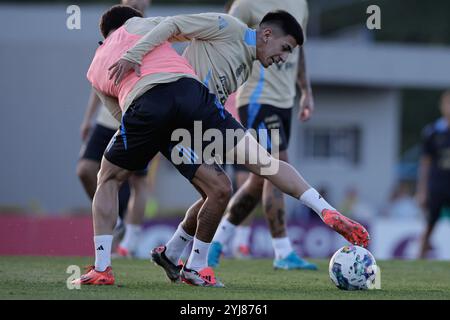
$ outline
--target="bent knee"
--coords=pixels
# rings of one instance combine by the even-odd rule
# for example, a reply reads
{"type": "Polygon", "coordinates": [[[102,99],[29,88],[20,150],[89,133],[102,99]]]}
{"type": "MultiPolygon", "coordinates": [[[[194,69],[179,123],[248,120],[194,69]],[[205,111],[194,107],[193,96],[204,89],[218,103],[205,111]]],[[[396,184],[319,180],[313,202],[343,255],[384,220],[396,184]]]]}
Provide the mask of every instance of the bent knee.
{"type": "Polygon", "coordinates": [[[105,182],[113,180],[121,184],[122,183],[126,181],[130,176],[131,175],[131,171],[119,167],[113,164],[104,158],[103,158],[100,169],[97,176],[98,185],[104,184],[105,182]]]}
{"type": "Polygon", "coordinates": [[[92,180],[97,178],[97,174],[100,166],[98,162],[91,160],[90,160],[83,159],[78,162],[76,170],[77,176],[78,176],[80,180],[92,180]]]}
{"type": "Polygon", "coordinates": [[[220,179],[216,179],[212,185],[211,183],[209,190],[205,190],[208,197],[213,198],[217,201],[228,203],[229,199],[230,200],[233,193],[232,183],[228,177],[224,177],[220,179]]]}
{"type": "Polygon", "coordinates": [[[255,191],[253,192],[262,192],[262,191],[264,184],[265,178],[262,177],[252,173],[249,178],[247,182],[248,186],[246,187],[248,188],[255,191]]]}

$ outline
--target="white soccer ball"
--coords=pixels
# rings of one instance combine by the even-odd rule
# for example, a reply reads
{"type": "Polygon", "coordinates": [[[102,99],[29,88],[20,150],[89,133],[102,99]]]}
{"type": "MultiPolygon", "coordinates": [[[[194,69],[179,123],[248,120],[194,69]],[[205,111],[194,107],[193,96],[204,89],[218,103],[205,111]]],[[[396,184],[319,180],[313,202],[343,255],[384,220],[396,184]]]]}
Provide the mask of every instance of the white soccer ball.
{"type": "Polygon", "coordinates": [[[332,257],[329,264],[329,274],[332,281],[339,289],[346,290],[365,290],[371,288],[375,285],[375,281],[377,270],[378,270],[375,259],[371,253],[367,249],[353,245],[341,247],[332,257]]]}

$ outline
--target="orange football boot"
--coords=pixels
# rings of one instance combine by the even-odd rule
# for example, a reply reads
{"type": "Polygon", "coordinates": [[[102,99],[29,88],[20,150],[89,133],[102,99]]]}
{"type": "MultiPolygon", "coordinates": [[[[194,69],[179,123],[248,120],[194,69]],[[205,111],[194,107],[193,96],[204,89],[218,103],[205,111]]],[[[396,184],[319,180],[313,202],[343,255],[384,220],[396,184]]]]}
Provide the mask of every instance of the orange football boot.
{"type": "Polygon", "coordinates": [[[338,212],[334,210],[324,209],[322,212],[323,221],[330,227],[340,234],[348,241],[352,244],[359,245],[357,246],[367,247],[369,243],[370,237],[366,229],[360,224],[346,217],[338,212]]]}
{"type": "Polygon", "coordinates": [[[105,271],[102,272],[96,271],[94,266],[91,266],[87,267],[86,273],[82,275],[79,279],[72,281],[72,284],[91,285],[112,285],[115,283],[115,279],[113,274],[112,269],[109,265],[105,271]]]}

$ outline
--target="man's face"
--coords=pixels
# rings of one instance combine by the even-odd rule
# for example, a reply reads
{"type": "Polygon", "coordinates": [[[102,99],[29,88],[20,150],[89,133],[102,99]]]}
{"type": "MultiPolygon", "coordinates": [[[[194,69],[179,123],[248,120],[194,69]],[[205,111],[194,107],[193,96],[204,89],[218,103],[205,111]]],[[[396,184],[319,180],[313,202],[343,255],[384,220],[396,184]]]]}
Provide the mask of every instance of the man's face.
{"type": "Polygon", "coordinates": [[[295,38],[290,35],[284,35],[278,30],[269,27],[261,29],[262,35],[262,43],[257,50],[257,57],[261,64],[266,68],[275,63],[282,63],[286,61],[288,56],[297,45],[295,38]]]}
{"type": "Polygon", "coordinates": [[[442,114],[445,118],[450,119],[450,93],[446,93],[443,97],[441,101],[441,112],[442,114]]]}
{"type": "Polygon", "coordinates": [[[121,1],[123,5],[127,5],[132,7],[140,11],[144,14],[146,10],[149,6],[151,4],[151,0],[123,0],[121,1]]]}

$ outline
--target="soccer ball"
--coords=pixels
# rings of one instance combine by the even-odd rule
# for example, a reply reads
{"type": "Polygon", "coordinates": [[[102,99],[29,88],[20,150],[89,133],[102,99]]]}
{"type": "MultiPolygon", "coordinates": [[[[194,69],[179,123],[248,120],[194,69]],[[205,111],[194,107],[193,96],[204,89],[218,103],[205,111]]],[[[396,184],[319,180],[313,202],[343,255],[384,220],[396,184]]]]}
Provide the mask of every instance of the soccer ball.
{"type": "Polygon", "coordinates": [[[340,248],[332,257],[329,264],[329,274],[332,281],[339,289],[346,290],[365,290],[371,288],[375,285],[375,281],[377,270],[378,270],[375,259],[369,251],[359,246],[350,245],[340,248]]]}

